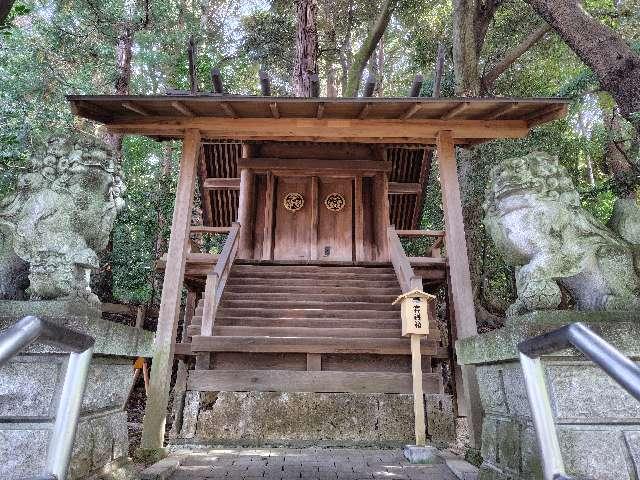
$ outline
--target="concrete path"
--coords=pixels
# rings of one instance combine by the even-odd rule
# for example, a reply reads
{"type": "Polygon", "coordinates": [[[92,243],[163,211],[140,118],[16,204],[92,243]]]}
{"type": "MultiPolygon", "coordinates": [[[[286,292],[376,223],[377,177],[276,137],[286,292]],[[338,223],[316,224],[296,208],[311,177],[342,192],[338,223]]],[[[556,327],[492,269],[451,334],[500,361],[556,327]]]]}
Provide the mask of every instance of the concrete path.
{"type": "Polygon", "coordinates": [[[432,465],[412,465],[405,460],[400,449],[387,450],[373,449],[337,449],[319,448],[297,449],[264,448],[248,449],[219,449],[214,449],[183,452],[177,450],[168,458],[144,471],[141,478],[151,480],[195,480],[216,479],[239,480],[288,480],[292,479],[323,480],[395,479],[400,480],[457,480],[461,478],[474,478],[470,476],[459,477],[453,474],[451,469],[444,463],[432,465]]]}

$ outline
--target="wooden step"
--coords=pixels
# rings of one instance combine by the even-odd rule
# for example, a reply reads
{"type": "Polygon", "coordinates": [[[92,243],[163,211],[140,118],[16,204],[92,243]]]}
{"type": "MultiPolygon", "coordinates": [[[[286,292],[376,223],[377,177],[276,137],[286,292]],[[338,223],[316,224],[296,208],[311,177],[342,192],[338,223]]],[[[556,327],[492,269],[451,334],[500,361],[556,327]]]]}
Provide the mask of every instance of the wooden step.
{"type": "MultiPolygon", "coordinates": [[[[383,393],[412,394],[412,377],[410,373],[310,371],[276,370],[190,370],[186,388],[196,391],[264,391],[287,392],[316,392],[383,393]]],[[[423,373],[423,390],[425,394],[441,393],[442,389],[441,379],[439,373],[423,373]]]]}
{"type": "Polygon", "coordinates": [[[351,309],[356,310],[393,311],[399,315],[400,311],[399,306],[388,303],[355,302],[325,301],[313,301],[290,299],[292,300],[255,300],[251,299],[241,300],[227,300],[223,298],[220,306],[223,308],[254,308],[286,310],[322,310],[326,311],[341,310],[347,310],[351,309]]]}
{"type": "MultiPolygon", "coordinates": [[[[293,327],[263,326],[257,327],[217,325],[214,330],[214,335],[225,336],[255,336],[278,337],[335,337],[342,338],[346,337],[351,338],[399,338],[401,335],[400,329],[364,328],[335,328],[293,327]]],[[[188,328],[188,332],[190,336],[200,335],[200,326],[193,325],[188,328]]]]}
{"type": "Polygon", "coordinates": [[[333,294],[364,297],[374,295],[386,295],[393,296],[394,299],[402,293],[399,287],[387,287],[383,288],[369,284],[367,287],[350,287],[338,284],[332,285],[284,285],[273,285],[272,283],[258,284],[252,284],[240,283],[233,285],[227,284],[224,291],[225,295],[229,293],[249,295],[250,294],[268,293],[299,294],[333,294]]]}
{"type": "Polygon", "coordinates": [[[379,267],[347,266],[315,265],[254,265],[234,264],[232,268],[232,275],[237,273],[256,272],[264,273],[265,272],[304,273],[315,273],[319,272],[326,273],[338,273],[342,274],[349,273],[378,275],[379,274],[394,274],[393,266],[379,267]]]}
{"type": "MultiPolygon", "coordinates": [[[[315,328],[367,328],[400,329],[401,325],[400,318],[394,319],[355,319],[333,318],[307,318],[249,317],[243,316],[239,317],[217,316],[215,321],[216,325],[235,326],[244,326],[261,327],[265,326],[276,327],[302,328],[306,327],[315,328]]],[[[192,321],[192,325],[201,325],[201,317],[194,317],[192,321]]]]}
{"type": "Polygon", "coordinates": [[[397,296],[393,295],[352,295],[329,293],[276,293],[272,292],[268,293],[252,293],[248,294],[242,293],[237,293],[225,291],[222,297],[222,301],[244,301],[255,304],[259,302],[320,302],[325,303],[329,306],[339,303],[350,303],[354,305],[358,305],[362,303],[390,305],[396,300],[397,296]]]}
{"type": "Polygon", "coordinates": [[[230,308],[224,306],[218,309],[216,317],[249,317],[304,318],[338,318],[349,319],[353,318],[360,319],[395,319],[400,320],[400,310],[377,310],[371,309],[345,310],[335,309],[329,310],[321,308],[317,309],[308,308],[304,309],[278,308],[230,308]]]}
{"type": "MultiPolygon", "coordinates": [[[[299,338],[285,337],[233,336],[201,336],[197,335],[192,337],[191,352],[251,352],[274,353],[327,353],[360,354],[368,353],[386,355],[411,355],[409,338],[399,338],[395,339],[387,338],[354,338],[310,337],[299,338]]],[[[434,356],[440,352],[436,342],[424,339],[421,343],[421,350],[423,355],[434,356]]]]}
{"type": "Polygon", "coordinates": [[[235,279],[242,278],[258,278],[281,279],[307,279],[338,280],[342,282],[356,280],[375,282],[382,281],[397,281],[396,273],[380,274],[364,274],[341,272],[306,272],[270,271],[243,272],[232,272],[230,276],[235,279]]]}
{"type": "Polygon", "coordinates": [[[369,279],[360,280],[333,278],[329,279],[313,278],[280,278],[276,280],[272,278],[254,277],[232,277],[227,280],[227,287],[232,286],[244,286],[263,285],[287,287],[287,286],[298,287],[308,286],[319,287],[360,288],[395,288],[400,293],[400,288],[397,279],[386,280],[382,281],[378,279],[373,280],[369,279]]]}

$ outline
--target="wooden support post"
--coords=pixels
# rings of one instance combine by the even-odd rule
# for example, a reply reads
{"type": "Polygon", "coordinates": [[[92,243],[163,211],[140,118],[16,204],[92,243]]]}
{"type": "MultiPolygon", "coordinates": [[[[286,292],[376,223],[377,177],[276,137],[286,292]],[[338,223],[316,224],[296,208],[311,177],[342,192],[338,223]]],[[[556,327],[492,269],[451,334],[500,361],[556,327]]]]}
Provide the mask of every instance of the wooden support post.
{"type": "Polygon", "coordinates": [[[415,444],[421,446],[426,445],[426,435],[425,418],[424,401],[422,380],[421,353],[420,347],[421,335],[410,335],[411,343],[412,371],[414,406],[415,428],[415,444]]]}
{"type": "Polygon", "coordinates": [[[244,259],[251,259],[253,255],[253,195],[254,173],[252,169],[242,168],[240,174],[240,185],[238,215],[238,222],[241,224],[239,244],[238,257],[244,259]]]}
{"type": "Polygon", "coordinates": [[[189,234],[192,211],[197,161],[200,148],[200,132],[196,130],[187,130],[184,135],[183,148],[170,236],[161,300],[154,350],[149,392],[145,410],[141,449],[157,449],[163,446],[167,408],[173,363],[173,346],[176,336],[178,315],[181,301],[186,255],[189,250],[189,234]]]}
{"type": "MultiPolygon", "coordinates": [[[[477,335],[477,330],[466,244],[456,160],[454,144],[451,131],[440,131],[437,137],[437,149],[440,174],[445,225],[445,236],[451,283],[450,287],[456,315],[456,330],[458,339],[477,335]]],[[[462,366],[462,373],[467,410],[466,415],[469,421],[470,443],[475,448],[480,448],[482,421],[482,413],[475,370],[472,366],[462,366]]]]}
{"type": "Polygon", "coordinates": [[[374,176],[374,200],[377,206],[374,213],[375,225],[375,238],[377,249],[377,261],[389,261],[388,237],[387,230],[390,224],[388,186],[388,178],[386,173],[381,173],[374,176]]]}

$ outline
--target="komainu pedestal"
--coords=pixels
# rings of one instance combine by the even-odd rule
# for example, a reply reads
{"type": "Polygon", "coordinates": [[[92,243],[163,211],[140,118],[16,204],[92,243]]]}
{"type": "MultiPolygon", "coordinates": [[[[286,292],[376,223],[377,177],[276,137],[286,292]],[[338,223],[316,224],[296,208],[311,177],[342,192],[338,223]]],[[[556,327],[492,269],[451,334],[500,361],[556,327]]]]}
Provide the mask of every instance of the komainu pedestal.
{"type": "MultiPolygon", "coordinates": [[[[542,478],[541,463],[522,373],[518,359],[517,345],[520,341],[574,322],[583,322],[637,363],[640,358],[640,313],[607,312],[545,311],[510,318],[504,328],[458,341],[456,345],[458,363],[476,367],[484,416],[482,438],[482,456],[484,460],[479,480],[537,480],[542,478]]],[[[640,469],[640,403],[622,389],[600,369],[574,350],[566,350],[549,357],[541,357],[545,366],[547,383],[567,473],[574,478],[591,478],[601,480],[635,480],[640,469]]]]}
{"type": "MultiPolygon", "coordinates": [[[[127,412],[122,409],[132,383],[134,359],[139,356],[151,357],[152,353],[153,333],[103,320],[99,308],[81,301],[0,301],[0,332],[27,315],[36,315],[44,319],[64,325],[94,337],[95,345],[69,472],[69,479],[82,478],[116,460],[128,457],[128,447],[127,412]]],[[[35,343],[0,369],[0,478],[7,480],[36,476],[44,471],[50,432],[56,414],[57,402],[62,386],[68,355],[63,350],[35,343]]]]}

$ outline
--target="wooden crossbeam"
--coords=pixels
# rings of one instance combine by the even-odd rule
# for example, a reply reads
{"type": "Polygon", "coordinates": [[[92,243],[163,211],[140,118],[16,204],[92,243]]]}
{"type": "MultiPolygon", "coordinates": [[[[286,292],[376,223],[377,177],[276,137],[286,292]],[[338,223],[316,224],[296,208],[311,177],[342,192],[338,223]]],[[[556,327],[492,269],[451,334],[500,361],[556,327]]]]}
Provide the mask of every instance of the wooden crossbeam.
{"type": "Polygon", "coordinates": [[[425,236],[438,237],[442,237],[446,234],[444,230],[433,230],[423,229],[421,230],[396,230],[397,235],[401,237],[420,237],[425,236]]]}
{"type": "Polygon", "coordinates": [[[510,112],[514,110],[518,107],[518,104],[514,102],[515,103],[508,103],[500,106],[491,112],[485,117],[488,119],[497,119],[510,112]]]}
{"type": "Polygon", "coordinates": [[[448,111],[444,113],[441,117],[442,120],[448,120],[454,118],[465,110],[468,109],[471,104],[468,102],[462,102],[457,105],[448,111]]]}
{"type": "Polygon", "coordinates": [[[126,102],[122,102],[121,105],[126,109],[139,114],[139,115],[146,116],[150,116],[150,113],[143,108],[139,106],[134,104],[133,102],[128,101],[126,102]]]}
{"type": "Polygon", "coordinates": [[[359,119],[365,119],[367,116],[372,106],[370,103],[366,103],[361,110],[358,116],[359,119]]]}
{"type": "Polygon", "coordinates": [[[187,107],[182,102],[176,101],[172,101],[171,104],[172,108],[173,108],[182,114],[189,117],[193,117],[194,113],[187,107]]]}
{"type": "Polygon", "coordinates": [[[423,104],[414,104],[408,109],[399,117],[402,119],[408,119],[412,117],[419,111],[423,108],[423,104]]]}
{"type": "Polygon", "coordinates": [[[336,141],[375,142],[376,138],[384,143],[420,143],[433,144],[437,133],[444,129],[450,130],[457,143],[477,139],[506,138],[519,138],[528,135],[528,124],[523,120],[418,120],[407,122],[400,120],[356,119],[331,119],[281,118],[276,122],[271,118],[234,118],[235,113],[225,102],[221,102],[228,117],[202,117],[165,119],[149,117],[130,119],[108,125],[109,130],[115,133],[140,134],[163,136],[182,136],[184,131],[192,128],[200,130],[205,138],[230,138],[238,140],[283,139],[297,140],[310,139],[317,141],[336,141]]]}
{"type": "MultiPolygon", "coordinates": [[[[221,234],[228,233],[232,227],[217,227],[197,225],[198,226],[190,226],[190,233],[196,233],[217,234],[221,234]]],[[[187,254],[187,262],[190,259],[197,257],[191,257],[196,254],[187,254]]]]}
{"type": "Polygon", "coordinates": [[[203,183],[204,190],[240,190],[240,178],[206,178],[203,183]]]}
{"type": "Polygon", "coordinates": [[[269,106],[270,110],[273,117],[274,118],[280,118],[280,113],[279,111],[277,102],[273,102],[269,104],[269,106]]]}
{"type": "Polygon", "coordinates": [[[422,184],[418,183],[389,182],[389,194],[419,194],[422,190],[422,184]]]}
{"type": "MultiPolygon", "coordinates": [[[[207,391],[247,391],[312,392],[390,393],[407,394],[412,393],[412,385],[411,374],[392,372],[355,372],[319,371],[263,370],[193,370],[189,372],[188,388],[192,390],[207,391]]],[[[426,393],[436,393],[440,392],[441,382],[437,373],[425,373],[422,377],[423,388],[426,393]]]]}
{"type": "Polygon", "coordinates": [[[229,103],[225,102],[221,102],[220,105],[223,110],[224,111],[226,116],[233,118],[238,118],[237,112],[233,109],[229,103]]]}

